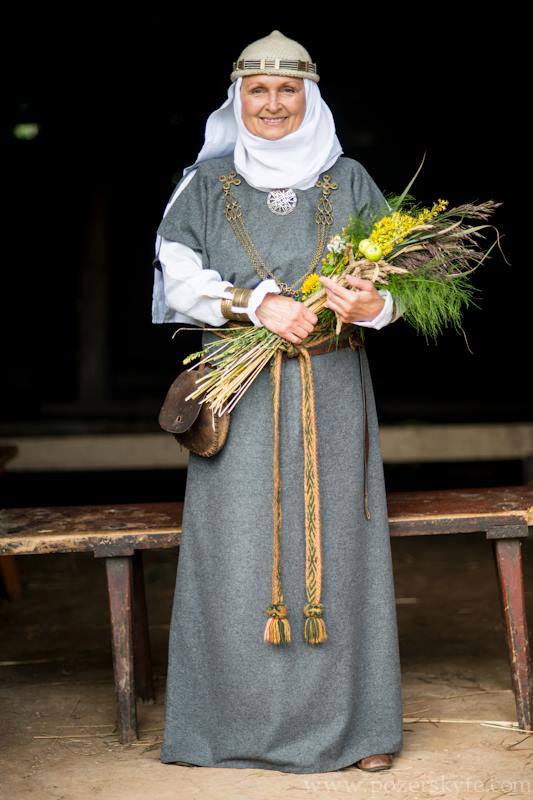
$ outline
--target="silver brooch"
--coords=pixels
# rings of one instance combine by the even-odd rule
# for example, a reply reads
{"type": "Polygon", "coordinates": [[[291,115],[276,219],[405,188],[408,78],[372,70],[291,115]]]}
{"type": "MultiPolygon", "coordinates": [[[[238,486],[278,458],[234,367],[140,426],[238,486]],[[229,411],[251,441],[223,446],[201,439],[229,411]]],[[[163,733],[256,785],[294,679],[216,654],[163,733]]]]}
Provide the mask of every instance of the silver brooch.
{"type": "Polygon", "coordinates": [[[296,206],[297,202],[297,197],[293,189],[288,188],[276,189],[269,191],[267,198],[267,204],[269,208],[273,213],[281,215],[286,215],[292,212],[296,206]]]}

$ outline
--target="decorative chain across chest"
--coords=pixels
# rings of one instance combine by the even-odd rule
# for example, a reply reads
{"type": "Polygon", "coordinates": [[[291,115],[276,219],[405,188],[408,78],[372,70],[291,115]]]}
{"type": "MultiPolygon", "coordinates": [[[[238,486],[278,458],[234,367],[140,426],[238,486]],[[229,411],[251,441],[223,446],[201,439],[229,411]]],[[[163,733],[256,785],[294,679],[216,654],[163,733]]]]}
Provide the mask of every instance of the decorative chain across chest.
{"type": "MultiPolygon", "coordinates": [[[[293,296],[298,295],[299,291],[296,286],[315,270],[322,255],[328,239],[329,231],[333,223],[333,206],[329,196],[332,192],[338,188],[338,184],[331,181],[330,175],[326,174],[316,182],[315,186],[322,189],[322,193],[318,201],[315,213],[315,220],[317,227],[317,244],[309,267],[306,273],[291,285],[282,281],[269,270],[264,260],[257,250],[245,225],[241,207],[238,201],[231,191],[231,185],[239,186],[241,181],[234,169],[227,174],[219,176],[224,192],[224,214],[245,250],[254,268],[262,279],[273,278],[280,287],[283,294],[293,296]]],[[[289,214],[294,208],[298,199],[292,189],[276,189],[269,193],[267,199],[267,205],[273,213],[282,214],[289,214]]]]}

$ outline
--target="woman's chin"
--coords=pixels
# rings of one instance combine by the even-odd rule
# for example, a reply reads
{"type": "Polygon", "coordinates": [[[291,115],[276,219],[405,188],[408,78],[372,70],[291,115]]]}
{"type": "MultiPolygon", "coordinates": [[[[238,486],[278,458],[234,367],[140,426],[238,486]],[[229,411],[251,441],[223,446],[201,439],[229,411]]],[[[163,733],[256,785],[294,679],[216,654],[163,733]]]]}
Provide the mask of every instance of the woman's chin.
{"type": "Polygon", "coordinates": [[[257,133],[264,138],[275,140],[281,138],[286,135],[290,132],[286,126],[279,127],[271,127],[267,125],[260,125],[260,131],[257,133]]]}

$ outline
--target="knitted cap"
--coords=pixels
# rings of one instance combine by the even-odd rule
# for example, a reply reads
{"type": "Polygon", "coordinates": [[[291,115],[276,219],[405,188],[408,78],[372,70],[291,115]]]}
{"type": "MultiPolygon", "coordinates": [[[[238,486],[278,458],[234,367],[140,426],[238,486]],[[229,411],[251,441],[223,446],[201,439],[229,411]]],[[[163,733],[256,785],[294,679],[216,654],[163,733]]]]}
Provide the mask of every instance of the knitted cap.
{"type": "Polygon", "coordinates": [[[271,34],[248,45],[242,52],[237,61],[233,63],[233,70],[230,76],[232,83],[238,78],[256,74],[277,75],[290,77],[305,78],[318,82],[317,65],[313,63],[307,50],[297,42],[285,36],[278,30],[273,30],[271,34]]]}

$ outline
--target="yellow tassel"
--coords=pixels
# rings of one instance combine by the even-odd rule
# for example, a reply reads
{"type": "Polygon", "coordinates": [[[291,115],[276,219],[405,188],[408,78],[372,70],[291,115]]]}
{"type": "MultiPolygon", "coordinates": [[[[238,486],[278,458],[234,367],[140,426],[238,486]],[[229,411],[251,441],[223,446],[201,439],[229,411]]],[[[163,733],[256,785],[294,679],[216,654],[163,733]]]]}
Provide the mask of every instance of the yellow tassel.
{"type": "Polygon", "coordinates": [[[323,614],[324,608],[323,604],[306,603],[304,606],[304,614],[306,617],[303,634],[304,641],[309,644],[319,644],[325,642],[328,638],[323,614]]]}
{"type": "Polygon", "coordinates": [[[270,604],[267,609],[267,614],[269,618],[266,623],[264,633],[264,641],[275,645],[279,645],[291,642],[291,632],[289,620],[287,618],[288,610],[285,604],[280,603],[278,604],[270,604]]]}

